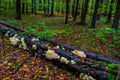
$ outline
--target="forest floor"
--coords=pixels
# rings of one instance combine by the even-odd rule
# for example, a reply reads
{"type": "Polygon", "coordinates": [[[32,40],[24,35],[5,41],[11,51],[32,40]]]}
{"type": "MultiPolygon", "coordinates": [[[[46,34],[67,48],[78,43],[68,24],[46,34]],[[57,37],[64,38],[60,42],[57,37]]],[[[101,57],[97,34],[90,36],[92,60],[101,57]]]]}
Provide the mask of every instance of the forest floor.
{"type": "MultiPolygon", "coordinates": [[[[72,18],[69,18],[69,22],[68,24],[64,24],[64,15],[58,14],[56,15],[58,16],[50,16],[44,17],[43,14],[40,13],[36,15],[36,16],[32,14],[23,15],[22,18],[22,20],[14,20],[14,17],[8,17],[8,16],[0,18],[1,19],[21,27],[25,29],[35,33],[37,38],[40,38],[40,36],[45,36],[43,37],[51,38],[54,40],[56,40],[83,50],[87,51],[104,56],[105,57],[114,59],[120,61],[120,25],[117,32],[110,28],[110,24],[104,23],[103,20],[99,21],[97,21],[96,29],[91,29],[89,26],[90,21],[88,17],[87,21],[88,25],[76,25],[77,22],[72,21],[72,18]]],[[[28,52],[26,52],[17,48],[12,47],[6,39],[1,37],[0,40],[0,52],[1,50],[0,57],[0,73],[4,74],[6,75],[0,76],[0,79],[5,78],[2,80],[7,79],[14,79],[16,76],[16,79],[23,79],[27,80],[31,78],[38,79],[40,80],[41,78],[47,80],[54,80],[55,78],[59,80],[75,80],[79,79],[77,78],[73,75],[73,76],[68,72],[64,70],[58,69],[47,62],[43,60],[39,59],[35,59],[35,57],[30,57],[29,56],[28,52]],[[27,59],[25,64],[23,64],[23,65],[17,73],[15,73],[16,68],[19,67],[19,66],[26,57],[26,56],[29,57],[28,60],[27,59]],[[8,60],[14,58],[14,57],[16,58],[12,61],[8,63],[8,60]],[[16,74],[20,74],[19,76],[16,74]]]]}

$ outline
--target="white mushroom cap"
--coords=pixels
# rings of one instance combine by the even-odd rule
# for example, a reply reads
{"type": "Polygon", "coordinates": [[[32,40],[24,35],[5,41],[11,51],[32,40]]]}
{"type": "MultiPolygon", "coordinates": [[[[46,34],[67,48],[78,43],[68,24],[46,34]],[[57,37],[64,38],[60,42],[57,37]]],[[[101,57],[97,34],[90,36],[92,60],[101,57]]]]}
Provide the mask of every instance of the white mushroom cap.
{"type": "Polygon", "coordinates": [[[12,46],[17,46],[19,44],[20,40],[18,39],[18,35],[16,33],[14,36],[9,38],[10,44],[14,45],[12,46]]]}
{"type": "Polygon", "coordinates": [[[32,45],[32,49],[35,50],[37,49],[37,45],[32,45]]]}
{"type": "Polygon", "coordinates": [[[88,76],[87,79],[88,80],[95,80],[92,76],[88,76]]]}
{"type": "Polygon", "coordinates": [[[32,38],[31,42],[32,41],[38,41],[40,40],[36,38],[32,38]]]}
{"type": "Polygon", "coordinates": [[[55,59],[59,59],[61,57],[59,55],[54,52],[54,50],[48,50],[46,53],[46,58],[50,60],[55,59]]]}
{"type": "Polygon", "coordinates": [[[7,38],[10,31],[7,31],[5,34],[5,35],[7,38]]]}
{"type": "Polygon", "coordinates": [[[85,74],[83,78],[81,79],[86,80],[88,76],[88,75],[85,74]]]}
{"type": "Polygon", "coordinates": [[[68,64],[70,62],[67,58],[63,57],[61,57],[60,61],[66,63],[64,64],[68,64]]]}
{"type": "Polygon", "coordinates": [[[79,76],[80,80],[81,79],[83,78],[85,74],[83,73],[82,72],[79,76]]]}
{"type": "Polygon", "coordinates": [[[77,63],[73,60],[71,60],[71,64],[75,64],[77,63]]]}
{"type": "Polygon", "coordinates": [[[85,59],[86,55],[83,51],[73,50],[72,53],[80,57],[84,57],[85,59]]]}
{"type": "Polygon", "coordinates": [[[60,47],[59,46],[55,46],[54,49],[59,49],[60,47]]]}
{"type": "Polygon", "coordinates": [[[21,40],[21,45],[20,43],[19,47],[24,49],[25,51],[27,48],[27,46],[24,40],[24,38],[21,38],[20,42],[21,40]]]}

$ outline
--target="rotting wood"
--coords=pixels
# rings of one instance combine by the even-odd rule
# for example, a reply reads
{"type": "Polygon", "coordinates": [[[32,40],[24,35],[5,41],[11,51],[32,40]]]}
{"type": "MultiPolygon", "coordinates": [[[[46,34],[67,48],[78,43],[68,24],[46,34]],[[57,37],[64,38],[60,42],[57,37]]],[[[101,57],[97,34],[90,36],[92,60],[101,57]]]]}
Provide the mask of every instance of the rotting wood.
{"type": "MultiPolygon", "coordinates": [[[[72,64],[68,62],[66,63],[65,59],[66,60],[70,60],[68,61],[73,60],[75,59],[71,57],[67,57],[69,56],[66,51],[62,50],[55,49],[55,51],[58,55],[62,56],[58,59],[53,59],[49,61],[53,62],[53,64],[56,64],[57,66],[61,66],[61,65],[59,65],[57,64],[62,64],[63,67],[64,66],[66,66],[69,70],[75,72],[73,71],[77,71],[79,73],[83,72],[92,76],[96,79],[99,80],[106,80],[107,78],[107,72],[101,69],[98,69],[91,66],[86,66],[88,65],[82,64],[80,63],[75,60],[77,62],[74,64],[72,64]],[[61,61],[62,60],[64,61],[61,61]]],[[[31,38],[29,38],[25,36],[23,37],[22,35],[22,38],[24,38],[24,42],[26,43],[27,47],[26,49],[29,51],[29,50],[33,52],[34,53],[35,53],[39,54],[45,58],[46,58],[46,53],[47,49],[44,47],[45,48],[41,47],[41,46],[45,46],[46,45],[41,45],[41,42],[40,44],[36,44],[36,42],[40,42],[37,40],[35,40],[32,42],[31,38]],[[39,49],[37,51],[37,47],[35,50],[32,48],[34,44],[35,45],[38,47],[38,45],[40,46],[39,49]]],[[[4,27],[0,27],[1,32],[3,32],[4,36],[8,31],[11,32],[7,35],[10,36],[7,38],[11,37],[11,38],[16,34],[18,33],[16,33],[13,31],[14,32],[9,31],[9,28],[8,30],[3,28],[4,27]]],[[[67,48],[63,46],[65,49],[67,48]]],[[[66,45],[69,47],[71,46],[66,45]]],[[[84,59],[83,62],[84,64],[84,59]]],[[[21,37],[20,35],[19,37],[21,37]]],[[[79,59],[81,59],[80,57],[79,59]]]]}
{"type": "MultiPolygon", "coordinates": [[[[120,64],[120,62],[118,61],[112,60],[114,59],[109,59],[99,55],[91,53],[91,52],[84,51],[84,53],[88,56],[86,57],[91,58],[97,60],[106,62],[116,64],[120,64]]],[[[49,39],[51,40],[45,39],[40,39],[44,41],[49,41],[51,44],[56,45],[62,46],[67,50],[74,50],[83,51],[77,48],[72,47],[61,42],[56,41],[49,39]]],[[[23,32],[24,30],[25,32],[25,30],[18,27],[9,23],[4,21],[0,21],[0,23],[7,26],[15,29],[23,32]]],[[[31,33],[30,33],[33,37],[35,35],[31,33]]]]}
{"type": "MultiPolygon", "coordinates": [[[[56,55],[57,53],[60,57],[59,58],[50,60],[52,62],[58,66],[62,66],[60,65],[61,63],[64,68],[65,66],[67,70],[68,68],[68,70],[73,72],[74,73],[78,72],[76,73],[81,74],[81,72],[82,72],[90,76],[93,76],[95,79],[100,80],[105,80],[107,77],[107,72],[100,69],[97,69],[93,67],[88,66],[84,64],[84,65],[79,63],[79,62],[76,61],[78,61],[77,58],[76,58],[73,56],[69,54],[64,51],[63,52],[56,49],[55,52],[56,55]],[[74,64],[73,64],[69,61],[73,61],[72,60],[76,62],[74,64]],[[66,59],[68,62],[69,63],[66,63],[66,59]]],[[[27,51],[31,51],[35,52],[34,51],[38,54],[39,54],[45,58],[46,59],[47,59],[46,54],[47,54],[46,51],[47,51],[46,47],[42,47],[46,45],[41,44],[43,45],[40,44],[42,43],[38,44],[37,45],[36,41],[32,41],[30,37],[29,39],[26,35],[26,38],[24,35],[24,38],[22,37],[24,40],[25,45],[27,45],[26,48],[27,51]],[[37,48],[35,50],[32,48],[34,44],[35,45],[36,45],[37,48]]],[[[7,31],[7,32],[3,34],[9,33],[8,34],[7,36],[8,36],[12,34],[12,36],[8,37],[8,39],[13,37],[13,36],[17,34],[16,32],[15,34],[13,30],[13,33],[8,30],[5,29],[5,31],[4,30],[4,28],[0,29],[1,31],[2,29],[1,33],[3,30],[3,32],[7,31]]],[[[16,72],[21,68],[25,61],[22,61],[24,62],[20,65],[18,67],[15,71],[16,72]]],[[[22,36],[17,36],[20,37],[22,36]]]]}

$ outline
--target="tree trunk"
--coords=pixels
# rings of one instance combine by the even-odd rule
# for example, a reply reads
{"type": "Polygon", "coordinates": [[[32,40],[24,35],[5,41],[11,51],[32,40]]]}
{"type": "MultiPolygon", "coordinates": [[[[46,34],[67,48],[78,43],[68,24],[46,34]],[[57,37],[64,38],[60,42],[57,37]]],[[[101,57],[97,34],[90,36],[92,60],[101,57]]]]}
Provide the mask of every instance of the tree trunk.
{"type": "Polygon", "coordinates": [[[16,5],[15,3],[16,7],[16,11],[15,18],[16,20],[20,20],[21,18],[21,11],[20,0],[16,0],[16,5]]]}
{"type": "MultiPolygon", "coordinates": [[[[59,13],[60,12],[60,8],[59,5],[57,5],[57,13],[59,13]]],[[[58,3],[59,4],[59,3],[58,3]]]]}
{"type": "Polygon", "coordinates": [[[52,0],[52,4],[51,11],[51,16],[55,15],[54,14],[54,0],[52,0]]]}
{"type": "Polygon", "coordinates": [[[28,3],[26,1],[26,13],[28,13],[28,3]]]}
{"type": "Polygon", "coordinates": [[[34,0],[34,13],[36,16],[36,0],[34,0]]]}
{"type": "Polygon", "coordinates": [[[50,8],[49,10],[50,5],[49,7],[50,3],[50,0],[48,0],[48,9],[47,14],[49,14],[49,13],[50,8]]]}
{"type": "Polygon", "coordinates": [[[113,25],[112,23],[112,28],[117,29],[118,29],[118,27],[120,16],[120,0],[118,0],[117,4],[116,11],[114,18],[113,25]]]}
{"type": "Polygon", "coordinates": [[[91,4],[92,2],[91,7],[90,15],[90,19],[91,21],[93,10],[92,12],[93,8],[94,2],[93,0],[92,0],[91,4]]]}
{"type": "Polygon", "coordinates": [[[107,16],[108,12],[107,14],[108,2],[108,0],[105,0],[105,4],[106,6],[104,12],[104,16],[107,16]]]}
{"type": "Polygon", "coordinates": [[[72,7],[72,17],[74,17],[75,9],[75,0],[73,0],[72,7]]]}
{"type": "Polygon", "coordinates": [[[44,12],[45,17],[46,15],[46,5],[45,7],[46,0],[44,0],[44,6],[43,8],[44,12]]]}
{"type": "Polygon", "coordinates": [[[76,7],[73,19],[73,21],[76,21],[78,10],[78,6],[79,0],[77,0],[76,3],[76,7]]]}
{"type": "Polygon", "coordinates": [[[88,9],[89,0],[85,0],[85,4],[82,11],[80,24],[85,24],[86,18],[87,13],[88,9]]]}
{"type": "Polygon", "coordinates": [[[39,1],[39,11],[42,11],[42,6],[41,5],[42,1],[40,0],[39,1]]]}
{"type": "Polygon", "coordinates": [[[108,17],[108,22],[107,20],[108,23],[111,22],[112,12],[112,11],[114,0],[111,0],[109,12],[108,17]]]}
{"type": "Polygon", "coordinates": [[[34,13],[34,0],[32,0],[32,7],[31,10],[32,8],[32,13],[34,13]]]}
{"type": "Polygon", "coordinates": [[[66,15],[65,24],[69,23],[68,22],[68,18],[69,12],[69,0],[66,0],[66,15]]]}
{"type": "MultiPolygon", "coordinates": [[[[64,13],[64,6],[62,5],[62,14],[64,13]]],[[[62,4],[65,4],[64,3],[64,1],[62,1],[62,4]]]]}
{"type": "Polygon", "coordinates": [[[96,0],[94,11],[93,18],[92,16],[91,28],[95,28],[96,21],[98,9],[99,4],[99,0],[96,0]]]}
{"type": "Polygon", "coordinates": [[[22,14],[24,14],[25,8],[25,2],[23,0],[22,5],[22,14]]]}

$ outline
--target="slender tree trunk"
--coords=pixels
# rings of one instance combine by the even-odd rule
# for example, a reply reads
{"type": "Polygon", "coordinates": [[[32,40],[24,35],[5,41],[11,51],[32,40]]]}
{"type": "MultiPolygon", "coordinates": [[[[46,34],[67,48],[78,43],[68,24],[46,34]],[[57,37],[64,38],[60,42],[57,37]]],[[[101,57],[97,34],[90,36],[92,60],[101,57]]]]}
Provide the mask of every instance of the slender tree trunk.
{"type": "Polygon", "coordinates": [[[68,22],[68,18],[69,12],[69,0],[66,0],[66,15],[65,24],[69,23],[68,22]]]}
{"type": "Polygon", "coordinates": [[[72,7],[72,17],[74,17],[75,9],[75,0],[73,0],[72,7]]]}
{"type": "Polygon", "coordinates": [[[9,7],[11,10],[11,4],[10,0],[9,1],[9,7]]]}
{"type": "MultiPolygon", "coordinates": [[[[57,6],[57,13],[59,13],[60,11],[59,5],[57,6]]],[[[58,3],[59,4],[59,3],[58,3]]]]}
{"type": "Polygon", "coordinates": [[[104,16],[107,16],[108,12],[107,14],[108,2],[108,0],[105,0],[105,4],[106,6],[104,12],[104,16]]]}
{"type": "Polygon", "coordinates": [[[118,29],[118,26],[120,18],[120,0],[118,0],[117,3],[116,12],[114,18],[113,25],[112,23],[112,28],[117,29],[118,29]]]}
{"type": "Polygon", "coordinates": [[[16,20],[20,20],[21,18],[21,11],[20,0],[16,0],[16,5],[15,3],[16,7],[16,11],[15,18],[16,20]]]}
{"type": "Polygon", "coordinates": [[[36,16],[36,0],[34,0],[34,13],[36,16]]]}
{"type": "Polygon", "coordinates": [[[1,0],[0,1],[0,8],[1,6],[1,2],[2,4],[1,0]]]}
{"type": "Polygon", "coordinates": [[[51,13],[52,17],[54,14],[54,0],[52,0],[52,2],[51,13]]]}
{"type": "Polygon", "coordinates": [[[94,13],[92,18],[91,27],[94,28],[95,28],[96,21],[98,9],[99,4],[99,0],[96,0],[94,11],[94,13]]]}
{"type": "Polygon", "coordinates": [[[45,6],[46,0],[44,0],[44,6],[43,8],[44,12],[45,17],[46,15],[46,7],[45,6]]]}
{"type": "Polygon", "coordinates": [[[50,0],[48,0],[48,7],[47,14],[49,14],[49,13],[50,8],[49,10],[50,5],[49,7],[50,3],[50,0]]]}
{"type": "Polygon", "coordinates": [[[28,13],[28,3],[26,1],[26,13],[28,13]]]}
{"type": "Polygon", "coordinates": [[[40,0],[39,1],[39,11],[42,11],[42,6],[41,5],[42,1],[40,0]]]}
{"type": "Polygon", "coordinates": [[[73,19],[73,21],[76,21],[78,10],[78,6],[79,0],[77,0],[76,3],[76,7],[73,19]]]}
{"type": "Polygon", "coordinates": [[[91,8],[90,15],[90,19],[91,21],[93,10],[92,12],[93,9],[94,1],[92,0],[91,8]]]}
{"type": "Polygon", "coordinates": [[[107,22],[111,22],[112,12],[112,11],[114,0],[111,0],[110,7],[109,11],[108,18],[107,22]]]}
{"type": "MultiPolygon", "coordinates": [[[[62,15],[64,12],[64,6],[62,4],[62,15]]],[[[63,0],[62,3],[63,4],[64,4],[63,0]]]]}
{"type": "Polygon", "coordinates": [[[32,7],[31,10],[32,8],[32,13],[34,13],[34,0],[32,0],[32,7]]]}
{"type": "Polygon", "coordinates": [[[80,24],[85,24],[86,18],[87,13],[88,9],[89,0],[85,0],[85,4],[82,11],[80,24]]]}
{"type": "Polygon", "coordinates": [[[22,14],[26,13],[24,12],[25,10],[25,2],[23,0],[22,5],[22,14]]]}

